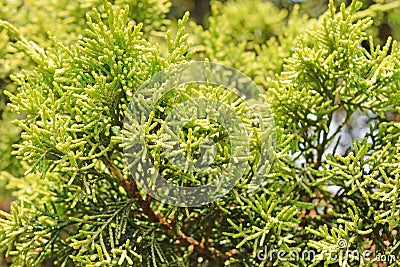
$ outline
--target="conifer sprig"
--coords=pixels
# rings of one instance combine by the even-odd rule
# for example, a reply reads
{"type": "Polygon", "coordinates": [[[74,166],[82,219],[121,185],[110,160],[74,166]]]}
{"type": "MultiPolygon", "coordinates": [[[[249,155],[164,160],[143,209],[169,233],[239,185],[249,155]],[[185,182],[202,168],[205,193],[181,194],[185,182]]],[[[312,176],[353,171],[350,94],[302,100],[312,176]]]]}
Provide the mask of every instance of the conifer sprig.
{"type": "MultiPolygon", "coordinates": [[[[371,266],[380,263],[376,255],[400,255],[400,180],[400,124],[395,118],[400,112],[400,51],[396,41],[391,38],[377,46],[373,20],[387,12],[396,17],[399,1],[372,5],[362,10],[362,4],[355,0],[347,6],[330,1],[327,11],[315,20],[305,16],[303,8],[306,3],[281,10],[270,2],[250,1],[231,0],[223,3],[213,1],[207,30],[193,23],[187,28],[188,12],[176,25],[166,18],[171,2],[151,0],[129,1],[122,0],[111,3],[93,1],[93,11],[86,2],[76,1],[54,17],[40,19],[37,25],[44,25],[52,18],[65,19],[65,34],[51,38],[32,30],[37,39],[29,35],[29,27],[22,26],[19,20],[0,21],[0,36],[7,36],[7,45],[0,40],[0,53],[7,52],[1,62],[8,62],[14,52],[16,63],[9,68],[0,67],[0,79],[12,72],[13,86],[7,86],[11,110],[19,116],[14,121],[21,129],[21,140],[15,143],[14,155],[24,167],[11,173],[0,172],[0,182],[6,181],[15,198],[10,212],[0,212],[0,252],[6,256],[10,266],[39,266],[47,261],[56,266],[371,266]],[[265,96],[274,114],[277,141],[273,165],[254,192],[247,191],[259,154],[252,153],[244,176],[225,197],[201,207],[174,207],[153,199],[134,180],[123,152],[128,143],[122,136],[127,133],[134,135],[132,128],[122,127],[132,97],[143,84],[159,72],[188,62],[193,59],[210,60],[236,67],[254,80],[265,92],[265,96]],[[281,259],[283,253],[314,251],[317,258],[281,259]],[[348,251],[362,252],[366,250],[371,252],[370,258],[332,257],[348,251]],[[21,63],[22,51],[30,59],[21,63]],[[266,249],[277,253],[262,256],[266,249]],[[254,12],[251,18],[246,10],[254,12]]],[[[170,181],[185,185],[202,184],[215,176],[190,176],[185,169],[175,168],[167,159],[171,138],[162,133],[168,113],[180,103],[196,95],[240,104],[232,105],[239,114],[247,114],[244,106],[223,87],[190,85],[180,87],[156,104],[151,123],[144,126],[149,154],[170,181]]],[[[193,158],[198,155],[201,141],[209,134],[213,135],[219,149],[212,168],[217,174],[229,158],[230,141],[214,121],[198,119],[180,133],[179,152],[193,158]]],[[[383,263],[390,267],[398,266],[398,259],[383,263]]],[[[259,141],[254,133],[251,148],[257,147],[259,141]]],[[[9,10],[10,3],[0,10],[9,10]]],[[[29,12],[41,12],[32,7],[29,12]]]]}

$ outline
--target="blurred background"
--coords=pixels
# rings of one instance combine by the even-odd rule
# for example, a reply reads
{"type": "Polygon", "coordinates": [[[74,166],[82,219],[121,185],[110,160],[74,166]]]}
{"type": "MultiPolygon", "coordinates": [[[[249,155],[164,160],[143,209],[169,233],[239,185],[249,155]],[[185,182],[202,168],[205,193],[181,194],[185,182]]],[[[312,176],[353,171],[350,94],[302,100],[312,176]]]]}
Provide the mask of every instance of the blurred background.
{"type": "MultiPolygon", "coordinates": [[[[167,17],[176,19],[182,17],[186,11],[190,11],[191,17],[197,24],[201,24],[207,28],[208,24],[208,17],[211,11],[211,7],[210,0],[172,0],[172,6],[167,17]]],[[[316,18],[326,11],[328,6],[329,0],[277,0],[263,1],[261,0],[257,2],[270,2],[280,9],[284,9],[291,10],[295,4],[299,4],[301,8],[301,12],[306,14],[310,17],[316,18]]],[[[379,32],[379,37],[384,42],[386,41],[387,37],[391,35],[396,39],[400,38],[399,33],[400,17],[395,9],[384,13],[375,18],[375,25],[379,26],[375,30],[379,32]]],[[[363,10],[367,9],[370,6],[376,4],[384,4],[393,3],[397,1],[375,0],[360,0],[363,4],[363,10]]],[[[342,3],[349,4],[352,0],[336,0],[335,3],[338,7],[342,3]]],[[[222,1],[213,1],[216,2],[226,3],[229,7],[230,3],[235,1],[224,0],[222,1]]],[[[250,6],[252,1],[248,1],[250,6]]]]}

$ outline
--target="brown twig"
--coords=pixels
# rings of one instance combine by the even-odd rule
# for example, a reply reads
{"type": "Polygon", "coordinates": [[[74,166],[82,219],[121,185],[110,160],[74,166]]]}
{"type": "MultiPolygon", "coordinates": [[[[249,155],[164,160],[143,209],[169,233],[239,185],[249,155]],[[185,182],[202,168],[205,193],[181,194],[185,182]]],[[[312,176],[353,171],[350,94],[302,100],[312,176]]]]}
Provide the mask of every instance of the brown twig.
{"type": "Polygon", "coordinates": [[[107,168],[121,183],[124,188],[128,194],[141,208],[144,214],[148,217],[150,221],[154,223],[158,223],[162,225],[168,235],[177,239],[177,244],[183,246],[193,246],[195,250],[205,256],[210,260],[225,259],[229,256],[212,247],[206,245],[187,235],[181,231],[175,234],[173,228],[172,224],[168,222],[163,218],[159,216],[152,210],[150,206],[151,200],[151,196],[147,195],[144,200],[139,193],[137,185],[135,181],[130,182],[125,178],[117,167],[112,163],[110,159],[106,157],[102,157],[103,162],[107,168]]]}

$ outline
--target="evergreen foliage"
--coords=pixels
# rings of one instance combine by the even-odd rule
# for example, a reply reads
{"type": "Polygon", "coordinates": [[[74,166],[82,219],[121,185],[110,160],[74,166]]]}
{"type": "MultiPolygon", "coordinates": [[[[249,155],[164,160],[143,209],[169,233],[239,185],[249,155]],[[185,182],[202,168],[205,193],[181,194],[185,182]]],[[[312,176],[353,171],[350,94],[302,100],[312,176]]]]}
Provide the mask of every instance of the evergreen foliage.
{"type": "MultiPolygon", "coordinates": [[[[0,106],[3,116],[10,113],[3,104],[9,100],[16,128],[2,136],[0,152],[10,150],[10,143],[15,143],[13,160],[0,154],[1,180],[16,199],[10,212],[0,212],[0,250],[8,260],[1,264],[12,266],[37,266],[48,263],[58,266],[378,266],[376,255],[396,255],[397,261],[386,261],[384,266],[399,266],[400,254],[400,124],[388,115],[400,113],[400,51],[395,40],[389,38],[384,45],[375,45],[377,35],[372,35],[373,19],[383,13],[394,17],[400,1],[374,4],[361,11],[362,4],[354,0],[348,5],[337,5],[331,0],[327,11],[316,19],[308,17],[297,4],[288,9],[280,9],[270,2],[233,0],[226,3],[212,2],[212,11],[206,28],[188,22],[188,13],[179,20],[174,31],[169,30],[173,23],[165,18],[171,2],[153,0],[104,2],[98,1],[50,2],[46,8],[59,11],[50,15],[33,1],[29,8],[16,7],[17,1],[4,1],[0,14],[4,20],[0,20],[1,88],[7,97],[0,106]],[[201,207],[174,207],[153,199],[139,188],[129,172],[124,151],[124,120],[133,94],[150,78],[159,72],[198,59],[223,63],[243,71],[262,89],[273,112],[277,140],[273,164],[264,182],[253,193],[246,190],[258,155],[253,152],[246,175],[225,198],[201,207]],[[316,251],[316,258],[281,259],[277,251],[302,253],[311,250],[316,251]],[[346,133],[361,118],[366,118],[359,132],[345,145],[346,133]],[[362,252],[368,249],[374,255],[367,259],[341,254],[344,250],[362,252]],[[259,259],[260,251],[266,248],[276,253],[259,259]],[[32,27],[24,24],[20,16],[35,19],[32,27]],[[20,140],[16,139],[17,130],[21,129],[20,140]]],[[[247,110],[222,87],[206,86],[198,88],[190,85],[176,90],[174,95],[168,95],[154,108],[154,122],[146,125],[149,154],[168,179],[183,185],[203,184],[213,179],[230,155],[228,139],[219,138],[216,164],[207,177],[192,176],[168,164],[160,151],[169,139],[160,133],[168,111],[195,94],[214,100],[223,97],[243,119],[247,110]]],[[[198,157],[201,142],[207,135],[215,137],[220,130],[215,121],[196,120],[193,127],[180,136],[182,154],[192,158],[198,157]]],[[[257,134],[252,137],[252,151],[257,150],[257,134]]]]}
{"type": "MultiPolygon", "coordinates": [[[[0,19],[8,21],[18,28],[18,35],[21,34],[30,41],[34,42],[43,48],[51,47],[56,41],[61,41],[65,44],[76,42],[78,38],[82,38],[85,30],[86,13],[90,13],[95,6],[100,10],[104,9],[102,0],[84,1],[21,1],[2,0],[0,3],[0,19]]],[[[159,39],[167,24],[166,16],[169,11],[171,3],[167,1],[124,1],[115,1],[115,5],[119,6],[123,6],[127,4],[130,6],[130,18],[134,18],[134,24],[145,23],[143,33],[148,38],[159,39]]],[[[29,69],[37,64],[26,56],[24,52],[16,48],[14,44],[18,40],[17,36],[3,28],[0,35],[0,75],[1,93],[5,89],[14,92],[15,86],[10,79],[10,75],[18,72],[22,69],[29,69]]],[[[18,141],[19,129],[9,122],[15,117],[5,105],[10,100],[2,93],[0,97],[0,110],[4,118],[0,123],[5,126],[1,128],[2,140],[0,140],[1,148],[1,152],[0,157],[1,161],[0,170],[6,170],[15,174],[21,174],[18,170],[21,166],[10,158],[10,144],[14,143],[18,141]],[[7,128],[7,132],[2,130],[7,128]],[[11,162],[13,166],[9,166],[11,162]]]]}

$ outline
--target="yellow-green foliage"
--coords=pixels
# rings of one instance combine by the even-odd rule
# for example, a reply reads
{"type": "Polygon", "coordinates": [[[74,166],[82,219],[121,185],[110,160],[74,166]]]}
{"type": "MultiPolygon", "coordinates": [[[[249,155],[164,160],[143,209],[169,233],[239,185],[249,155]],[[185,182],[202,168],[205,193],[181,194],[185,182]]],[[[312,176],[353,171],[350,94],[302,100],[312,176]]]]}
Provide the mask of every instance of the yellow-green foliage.
{"type": "MultiPolygon", "coordinates": [[[[313,20],[303,13],[300,3],[284,10],[266,1],[212,1],[212,11],[205,29],[192,23],[186,28],[188,13],[178,22],[176,33],[167,31],[172,22],[165,19],[170,3],[164,0],[107,2],[51,2],[42,10],[36,2],[27,2],[18,9],[17,1],[7,2],[0,9],[10,22],[0,21],[1,49],[2,69],[3,91],[11,74],[13,84],[7,93],[12,111],[20,116],[15,122],[23,131],[14,151],[15,158],[26,163],[25,173],[3,173],[1,181],[8,181],[7,189],[17,198],[10,213],[0,212],[0,250],[8,259],[10,266],[38,266],[47,261],[56,266],[361,266],[375,266],[377,259],[361,260],[339,257],[339,241],[352,251],[400,255],[400,180],[400,123],[388,119],[388,114],[400,114],[400,51],[396,41],[389,37],[383,46],[375,45],[376,32],[370,30],[376,17],[388,11],[395,17],[399,1],[372,5],[363,10],[359,1],[338,7],[332,0],[323,15],[313,20]],[[127,161],[122,149],[130,143],[121,137],[124,131],[133,138],[136,125],[124,129],[123,123],[132,96],[147,80],[160,71],[188,62],[193,59],[201,59],[223,63],[236,68],[251,77],[262,89],[274,115],[277,139],[274,163],[255,192],[248,193],[245,182],[254,174],[249,167],[246,177],[224,198],[202,207],[180,208],[158,202],[139,189],[127,169],[127,161]],[[304,251],[314,249],[319,259],[300,258],[296,261],[284,261],[275,254],[262,260],[256,257],[266,245],[270,251],[304,251]],[[50,26],[54,29],[49,38],[46,33],[50,26]],[[365,119],[364,126],[356,128],[361,119],[365,119]],[[32,16],[30,25],[23,16],[32,16]],[[343,149],[341,140],[348,138],[343,149]],[[333,252],[330,259],[324,251],[333,252]]],[[[168,94],[155,107],[151,123],[143,125],[149,154],[170,181],[185,185],[203,184],[216,177],[191,176],[169,164],[162,149],[171,138],[161,133],[168,111],[194,94],[216,100],[222,95],[227,102],[238,101],[221,87],[191,87],[187,85],[175,89],[175,95],[168,94]]],[[[214,121],[197,119],[194,126],[179,136],[183,154],[193,158],[198,156],[199,144],[207,134],[223,133],[214,121]]],[[[229,140],[221,138],[218,144],[224,156],[217,159],[213,168],[218,171],[229,158],[229,140]]],[[[247,111],[233,104],[242,118],[247,111]]],[[[258,155],[254,153],[247,164],[251,167],[258,155]]],[[[387,266],[398,266],[398,262],[387,262],[387,266]]],[[[0,149],[11,150],[8,146],[1,145],[0,149]]]]}
{"type": "MultiPolygon", "coordinates": [[[[38,1],[32,0],[22,1],[0,0],[0,19],[8,21],[18,28],[18,32],[27,39],[43,48],[49,47],[54,43],[53,38],[66,44],[77,42],[85,34],[86,22],[86,14],[91,14],[93,7],[103,11],[104,0],[76,1],[38,1]]],[[[29,69],[36,64],[22,51],[15,47],[17,36],[3,28],[0,33],[0,114],[4,113],[0,130],[2,137],[0,141],[0,171],[4,170],[16,172],[20,166],[9,167],[10,161],[9,146],[18,141],[18,129],[9,122],[16,116],[9,114],[8,110],[5,106],[8,101],[7,97],[3,94],[3,90],[15,91],[14,85],[10,83],[10,75],[17,72],[21,69],[29,69]]],[[[161,31],[165,31],[165,27],[168,22],[165,18],[171,5],[169,1],[159,1],[155,0],[143,1],[125,1],[121,0],[114,3],[118,6],[130,5],[130,12],[129,16],[134,18],[134,24],[144,23],[143,35],[159,40],[161,31]]]]}

